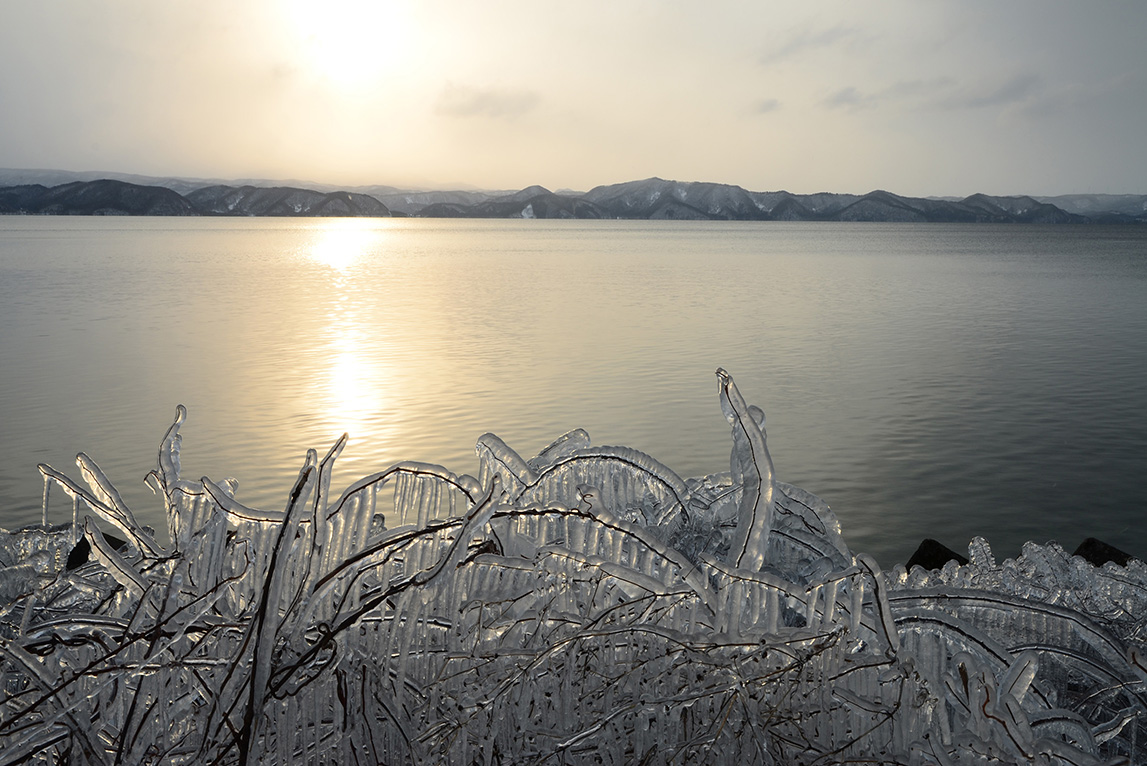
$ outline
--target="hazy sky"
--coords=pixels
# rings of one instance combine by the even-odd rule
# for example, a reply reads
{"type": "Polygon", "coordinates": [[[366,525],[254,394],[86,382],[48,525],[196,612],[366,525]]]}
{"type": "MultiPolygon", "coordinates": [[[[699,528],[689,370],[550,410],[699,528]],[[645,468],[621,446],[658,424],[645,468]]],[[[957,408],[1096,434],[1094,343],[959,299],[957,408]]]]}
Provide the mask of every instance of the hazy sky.
{"type": "Polygon", "coordinates": [[[576,189],[652,176],[737,184],[752,190],[867,192],[878,187],[906,195],[941,195],[1094,192],[1147,193],[1147,3],[1043,0],[899,0],[891,2],[791,2],[699,0],[420,0],[273,0],[158,2],[154,0],[0,0],[0,167],[93,170],[202,177],[302,179],[348,185],[378,184],[517,189],[531,184],[576,189]]]}

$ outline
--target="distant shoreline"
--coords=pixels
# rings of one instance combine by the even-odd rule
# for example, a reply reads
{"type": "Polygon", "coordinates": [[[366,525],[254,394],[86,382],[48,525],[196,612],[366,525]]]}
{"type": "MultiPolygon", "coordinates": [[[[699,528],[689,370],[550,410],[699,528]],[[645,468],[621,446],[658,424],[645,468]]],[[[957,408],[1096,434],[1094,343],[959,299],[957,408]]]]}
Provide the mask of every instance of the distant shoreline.
{"type": "Polygon", "coordinates": [[[1147,195],[1065,195],[1050,198],[990,196],[978,193],[960,200],[906,197],[880,190],[861,195],[827,193],[800,195],[787,192],[749,192],[737,186],[697,182],[681,182],[651,179],[597,187],[585,193],[555,193],[537,185],[512,193],[462,191],[406,192],[388,190],[375,195],[359,191],[327,191],[296,187],[214,184],[179,192],[169,186],[140,184],[112,179],[77,181],[50,186],[37,183],[0,186],[0,215],[262,217],[419,217],[423,218],[688,220],[771,221],[1089,224],[1147,224],[1147,195]]]}

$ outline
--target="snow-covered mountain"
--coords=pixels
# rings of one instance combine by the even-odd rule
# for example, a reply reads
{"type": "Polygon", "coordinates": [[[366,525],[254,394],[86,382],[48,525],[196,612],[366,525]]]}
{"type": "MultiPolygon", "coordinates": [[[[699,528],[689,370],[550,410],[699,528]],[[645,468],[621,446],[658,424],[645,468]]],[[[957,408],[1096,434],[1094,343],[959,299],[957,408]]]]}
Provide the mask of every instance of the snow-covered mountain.
{"type": "Polygon", "coordinates": [[[1068,212],[1091,217],[1124,216],[1141,219],[1147,215],[1147,195],[1076,194],[1047,197],[1036,197],[1038,201],[1054,205],[1068,212]]]}
{"type": "Polygon", "coordinates": [[[326,192],[288,187],[263,188],[247,185],[241,187],[218,185],[195,190],[186,195],[187,199],[201,215],[280,216],[390,217],[390,210],[381,202],[372,196],[344,191],[326,192]]]}
{"type": "Polygon", "coordinates": [[[165,187],[136,185],[115,180],[104,179],[92,181],[76,181],[51,187],[35,184],[0,187],[0,213],[84,215],[144,215],[179,216],[198,215],[192,204],[183,196],[165,187]]]}
{"type": "Polygon", "coordinates": [[[881,222],[1104,223],[1147,223],[1147,195],[1074,195],[1063,208],[1054,203],[1061,198],[1003,197],[978,194],[963,199],[906,197],[880,190],[863,195],[827,193],[795,194],[786,191],[752,192],[734,185],[650,179],[596,187],[583,194],[569,193],[554,194],[537,185],[515,193],[504,193],[473,201],[428,191],[420,199],[425,206],[409,205],[403,213],[431,217],[537,217],[720,220],[870,221],[881,222]]]}
{"type": "MultiPolygon", "coordinates": [[[[711,183],[683,182],[654,178],[596,187],[583,194],[552,194],[539,186],[470,204],[459,201],[432,203],[412,214],[439,217],[552,217],[709,220],[779,220],[816,221],[1056,223],[1116,222],[1109,217],[1100,219],[1094,214],[1083,216],[1030,197],[993,197],[977,194],[962,200],[905,197],[880,190],[863,195],[823,193],[802,195],[782,191],[753,193],[738,186],[711,183]]],[[[1126,215],[1127,222],[1147,219],[1147,213],[1139,219],[1126,215]]]]}
{"type": "Polygon", "coordinates": [[[200,179],[155,178],[117,174],[70,173],[62,171],[0,169],[0,213],[170,215],[323,216],[407,216],[477,218],[610,218],[637,219],[1031,223],[1147,223],[1147,195],[1064,195],[1053,197],[972,195],[963,199],[904,197],[881,189],[863,195],[830,193],[796,194],[785,191],[749,191],[734,185],[653,178],[595,187],[587,192],[552,192],[537,184],[518,191],[406,191],[380,185],[345,189],[297,182],[245,181],[213,182],[200,179]]]}
{"type": "Polygon", "coordinates": [[[287,216],[390,217],[390,210],[372,196],[343,191],[327,192],[295,188],[216,185],[197,189],[183,195],[163,186],[147,186],[109,179],[92,181],[76,181],[51,187],[39,183],[0,187],[0,214],[82,215],[239,216],[287,216]]]}

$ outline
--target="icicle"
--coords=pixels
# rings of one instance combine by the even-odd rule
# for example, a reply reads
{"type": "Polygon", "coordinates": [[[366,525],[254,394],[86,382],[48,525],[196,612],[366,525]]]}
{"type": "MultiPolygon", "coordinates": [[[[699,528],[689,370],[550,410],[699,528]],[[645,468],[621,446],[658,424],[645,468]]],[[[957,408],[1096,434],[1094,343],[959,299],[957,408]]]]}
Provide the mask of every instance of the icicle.
{"type": "Polygon", "coordinates": [[[225,490],[206,477],[202,477],[201,483],[206,492],[221,510],[230,516],[236,521],[269,524],[281,524],[286,518],[284,512],[259,510],[248,507],[237,501],[225,490]]]}
{"type": "Polygon", "coordinates": [[[130,537],[144,555],[156,559],[160,554],[160,548],[151,537],[142,528],[118,492],[95,462],[81,451],[76,458],[77,466],[81,469],[81,473],[92,489],[95,495],[107,510],[110,520],[130,537]]]}
{"type": "Polygon", "coordinates": [[[165,435],[159,451],[157,464],[159,476],[165,486],[170,487],[174,486],[180,479],[180,451],[182,436],[179,431],[187,416],[187,411],[181,403],[177,408],[177,414],[174,422],[165,435]]]}
{"type": "Polygon", "coordinates": [[[537,479],[537,474],[522,457],[494,434],[488,433],[478,438],[475,449],[479,459],[480,467],[479,482],[486,484],[496,475],[500,477],[504,489],[512,499],[517,497],[523,488],[534,483],[537,479]]]}
{"type": "Polygon", "coordinates": [[[46,529],[48,525],[48,512],[50,488],[51,484],[48,475],[42,475],[43,482],[42,505],[42,518],[41,525],[46,529]]]}
{"type": "Polygon", "coordinates": [[[736,531],[728,556],[728,561],[735,566],[758,572],[765,562],[773,512],[773,469],[771,457],[768,452],[763,429],[757,422],[729,374],[719,367],[717,373],[720,383],[720,398],[722,409],[733,430],[734,445],[731,459],[734,476],[741,479],[742,491],[736,531]]]}
{"type": "Polygon", "coordinates": [[[899,636],[889,603],[882,572],[878,564],[868,554],[859,554],[856,558],[856,563],[867,572],[873,585],[872,593],[876,615],[876,623],[888,649],[889,655],[894,655],[899,649],[899,636]]]}
{"type": "Polygon", "coordinates": [[[141,599],[147,587],[146,581],[136,572],[123,559],[105,540],[103,534],[90,516],[85,516],[84,526],[85,536],[91,547],[91,551],[95,558],[105,565],[117,582],[128,590],[129,595],[134,599],[141,599]]]}
{"type": "Polygon", "coordinates": [[[46,480],[51,480],[58,484],[73,499],[72,544],[76,543],[82,533],[80,526],[81,513],[80,508],[81,501],[102,519],[114,525],[141,551],[149,555],[153,555],[159,550],[149,534],[138,525],[132,517],[124,515],[117,510],[107,505],[64,475],[44,464],[39,464],[38,469],[46,480]]]}
{"type": "Polygon", "coordinates": [[[528,465],[535,471],[539,471],[553,464],[558,460],[576,451],[590,446],[590,436],[584,429],[578,428],[565,433],[539,452],[537,456],[527,461],[528,465]]]}

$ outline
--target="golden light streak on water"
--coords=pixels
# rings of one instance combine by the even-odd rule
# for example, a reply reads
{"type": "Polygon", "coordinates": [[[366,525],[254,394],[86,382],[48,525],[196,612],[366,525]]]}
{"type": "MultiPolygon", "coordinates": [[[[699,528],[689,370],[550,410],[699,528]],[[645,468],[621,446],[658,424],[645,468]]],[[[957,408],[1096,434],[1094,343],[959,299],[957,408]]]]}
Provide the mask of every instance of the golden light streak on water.
{"type": "Polygon", "coordinates": [[[325,374],[316,380],[313,392],[318,400],[316,409],[332,433],[343,432],[361,434],[375,431],[371,421],[394,404],[388,391],[394,391],[393,376],[384,362],[392,355],[379,352],[380,334],[368,321],[355,293],[360,290],[364,261],[385,257],[389,226],[377,220],[346,218],[318,222],[306,255],[313,261],[328,267],[330,308],[324,314],[326,325],[318,331],[326,336],[327,360],[325,374]]]}

